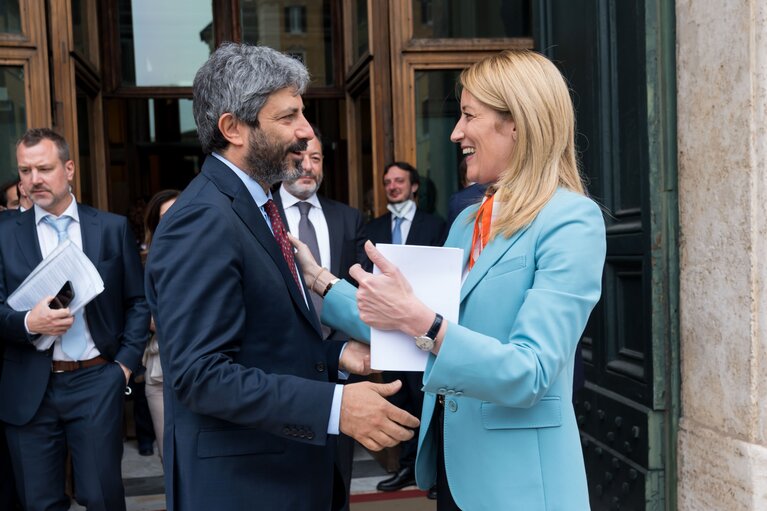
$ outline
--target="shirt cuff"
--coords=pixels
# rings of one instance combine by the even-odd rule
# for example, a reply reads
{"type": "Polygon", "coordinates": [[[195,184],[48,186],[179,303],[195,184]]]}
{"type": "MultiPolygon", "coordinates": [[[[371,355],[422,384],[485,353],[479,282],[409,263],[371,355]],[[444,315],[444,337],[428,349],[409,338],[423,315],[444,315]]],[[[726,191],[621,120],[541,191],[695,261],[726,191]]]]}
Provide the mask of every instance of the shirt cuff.
{"type": "MultiPolygon", "coordinates": [[[[338,380],[344,380],[344,381],[348,379],[350,375],[350,373],[343,371],[339,368],[337,372],[338,376],[338,380]]],[[[339,353],[339,364],[340,366],[340,361],[343,353],[346,348],[348,343],[346,342],[345,342],[342,347],[342,348],[339,353]]]]}
{"type": "Polygon", "coordinates": [[[31,332],[28,326],[28,322],[27,324],[29,314],[32,312],[28,310],[24,317],[24,326],[27,333],[27,334],[32,335],[38,335],[35,333],[31,332]]]}
{"type": "Polygon", "coordinates": [[[330,416],[329,418],[327,432],[328,434],[339,435],[340,413],[343,392],[343,385],[337,384],[335,386],[330,416]]]}

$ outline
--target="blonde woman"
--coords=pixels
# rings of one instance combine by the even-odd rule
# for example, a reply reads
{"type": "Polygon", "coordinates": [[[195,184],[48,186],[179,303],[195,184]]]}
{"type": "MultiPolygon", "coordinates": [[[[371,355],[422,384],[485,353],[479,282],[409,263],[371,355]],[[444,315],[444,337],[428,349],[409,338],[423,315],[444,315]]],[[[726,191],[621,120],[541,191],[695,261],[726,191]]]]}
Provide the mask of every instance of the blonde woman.
{"type": "Polygon", "coordinates": [[[577,425],[570,399],[575,350],[592,309],[599,298],[606,245],[603,219],[599,207],[586,196],[576,163],[574,145],[574,113],[567,86],[557,68],[543,56],[530,51],[506,51],[477,62],[461,74],[461,116],[451,136],[465,155],[469,180],[490,185],[483,203],[465,210],[454,222],[445,246],[464,248],[464,267],[459,323],[448,322],[417,299],[401,274],[369,242],[365,250],[384,273],[374,276],[355,266],[349,274],[359,282],[359,291],[316,265],[307,250],[296,241],[305,277],[325,298],[322,321],[361,339],[369,337],[369,327],[405,331],[419,347],[431,352],[424,376],[424,401],[416,469],[417,485],[425,489],[438,482],[438,510],[584,510],[590,507],[577,425]]]}

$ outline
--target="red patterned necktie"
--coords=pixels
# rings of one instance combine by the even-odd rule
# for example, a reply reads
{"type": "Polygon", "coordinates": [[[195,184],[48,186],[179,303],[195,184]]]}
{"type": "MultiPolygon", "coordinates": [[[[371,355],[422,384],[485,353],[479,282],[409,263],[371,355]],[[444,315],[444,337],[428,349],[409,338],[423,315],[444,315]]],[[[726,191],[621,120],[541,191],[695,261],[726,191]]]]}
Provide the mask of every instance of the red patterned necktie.
{"type": "Polygon", "coordinates": [[[264,206],[272,226],[272,230],[284,258],[299,289],[301,289],[300,281],[298,277],[293,251],[293,247],[288,238],[286,229],[279,214],[277,206],[272,199],[269,199],[264,206]]]}

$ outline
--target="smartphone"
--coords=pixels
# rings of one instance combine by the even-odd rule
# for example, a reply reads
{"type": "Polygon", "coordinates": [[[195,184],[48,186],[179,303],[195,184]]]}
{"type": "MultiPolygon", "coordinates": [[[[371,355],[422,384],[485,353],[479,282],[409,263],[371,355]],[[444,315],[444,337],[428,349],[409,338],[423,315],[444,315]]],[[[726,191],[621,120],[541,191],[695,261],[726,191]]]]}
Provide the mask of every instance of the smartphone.
{"type": "Polygon", "coordinates": [[[56,295],[50,303],[48,308],[55,309],[62,309],[68,307],[72,301],[74,297],[74,291],[70,281],[67,281],[57,293],[56,295]]]}

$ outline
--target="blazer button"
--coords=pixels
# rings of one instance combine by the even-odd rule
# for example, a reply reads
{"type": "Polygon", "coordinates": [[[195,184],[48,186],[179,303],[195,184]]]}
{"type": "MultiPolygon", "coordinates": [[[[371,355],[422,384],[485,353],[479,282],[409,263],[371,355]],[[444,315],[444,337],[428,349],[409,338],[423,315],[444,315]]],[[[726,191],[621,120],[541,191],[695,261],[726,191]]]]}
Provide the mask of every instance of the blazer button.
{"type": "Polygon", "coordinates": [[[306,436],[306,438],[310,440],[314,439],[315,435],[313,432],[309,431],[306,436]]]}
{"type": "Polygon", "coordinates": [[[458,408],[457,402],[454,400],[450,400],[447,402],[448,408],[451,412],[456,412],[458,408]]]}
{"type": "Polygon", "coordinates": [[[441,394],[444,395],[447,391],[448,390],[444,388],[440,388],[437,390],[437,394],[441,394]]]}
{"type": "Polygon", "coordinates": [[[319,372],[321,373],[325,371],[326,367],[324,363],[320,362],[315,365],[315,369],[319,372]]]}
{"type": "Polygon", "coordinates": [[[286,427],[283,428],[283,434],[288,435],[292,434],[290,428],[286,426],[286,427]]]}
{"type": "Polygon", "coordinates": [[[446,395],[448,396],[452,396],[456,394],[456,392],[452,389],[450,389],[446,391],[446,395]]]}

